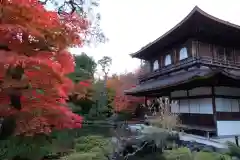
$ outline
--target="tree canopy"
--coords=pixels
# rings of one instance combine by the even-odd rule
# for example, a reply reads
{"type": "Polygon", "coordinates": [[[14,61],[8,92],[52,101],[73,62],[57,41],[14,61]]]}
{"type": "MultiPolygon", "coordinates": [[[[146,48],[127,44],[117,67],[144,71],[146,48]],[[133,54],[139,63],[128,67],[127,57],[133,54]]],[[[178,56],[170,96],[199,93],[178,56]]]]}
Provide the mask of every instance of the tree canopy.
{"type": "Polygon", "coordinates": [[[0,47],[0,90],[1,108],[0,117],[4,117],[1,134],[8,135],[14,134],[17,135],[32,135],[42,133],[47,134],[53,130],[57,130],[65,128],[72,128],[81,127],[82,118],[78,115],[72,113],[70,109],[66,106],[66,101],[69,93],[73,86],[71,80],[65,75],[74,71],[74,58],[66,49],[69,47],[78,47],[83,45],[85,35],[89,25],[89,21],[84,17],[75,13],[59,15],[57,12],[47,11],[42,4],[35,0],[3,0],[0,4],[0,47]]]}
{"type": "Polygon", "coordinates": [[[103,58],[98,61],[98,63],[101,67],[103,72],[105,73],[103,74],[108,74],[108,73],[110,69],[111,64],[112,66],[112,58],[107,56],[104,56],[103,58]]]}
{"type": "Polygon", "coordinates": [[[69,75],[70,78],[75,82],[77,82],[92,79],[94,78],[94,74],[96,70],[97,64],[93,58],[88,56],[86,53],[82,53],[79,55],[74,55],[75,65],[75,71],[69,75]]]}
{"type": "Polygon", "coordinates": [[[135,87],[135,86],[137,83],[137,79],[139,72],[135,72],[133,73],[121,74],[117,76],[118,75],[111,76],[113,77],[108,78],[107,85],[108,88],[111,88],[115,90],[114,105],[113,104],[115,111],[132,110],[134,110],[136,106],[137,105],[143,103],[145,103],[144,102],[143,98],[133,97],[135,96],[129,96],[124,94],[124,90],[131,89],[129,88],[135,87]]]}

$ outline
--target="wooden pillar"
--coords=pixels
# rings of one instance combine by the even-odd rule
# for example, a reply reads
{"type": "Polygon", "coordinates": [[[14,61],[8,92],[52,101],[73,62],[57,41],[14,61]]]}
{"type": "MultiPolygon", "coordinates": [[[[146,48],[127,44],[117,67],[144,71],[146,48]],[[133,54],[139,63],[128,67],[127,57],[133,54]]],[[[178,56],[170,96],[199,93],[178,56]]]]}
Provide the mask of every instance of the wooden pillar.
{"type": "Polygon", "coordinates": [[[196,41],[196,57],[199,57],[199,53],[200,43],[199,41],[196,41]]]}
{"type": "Polygon", "coordinates": [[[168,98],[169,96],[169,101],[170,103],[172,99],[171,95],[171,92],[169,92],[168,98]]]}
{"type": "Polygon", "coordinates": [[[173,62],[175,65],[178,61],[177,49],[175,49],[174,52],[174,57],[173,62]]]}
{"type": "Polygon", "coordinates": [[[148,97],[144,96],[144,104],[146,107],[147,103],[147,98],[148,97]]]}
{"type": "Polygon", "coordinates": [[[217,121],[216,108],[216,103],[215,98],[216,100],[215,95],[215,90],[214,86],[210,87],[213,89],[211,89],[212,93],[212,103],[213,115],[215,126],[216,130],[217,128],[217,121]]]}
{"type": "Polygon", "coordinates": [[[190,114],[190,107],[189,94],[189,90],[187,90],[187,95],[188,107],[188,111],[190,114]]]}

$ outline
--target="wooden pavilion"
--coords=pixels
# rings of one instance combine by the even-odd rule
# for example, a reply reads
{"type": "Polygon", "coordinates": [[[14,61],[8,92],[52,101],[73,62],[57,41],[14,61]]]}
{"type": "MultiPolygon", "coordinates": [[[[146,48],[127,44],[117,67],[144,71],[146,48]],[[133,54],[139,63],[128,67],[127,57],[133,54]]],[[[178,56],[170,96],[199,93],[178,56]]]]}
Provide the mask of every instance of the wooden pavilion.
{"type": "Polygon", "coordinates": [[[143,60],[150,66],[148,72],[139,78],[139,83],[136,87],[125,91],[126,95],[143,96],[147,99],[154,97],[167,96],[172,100],[178,101],[178,105],[171,105],[171,112],[179,114],[182,122],[182,127],[186,130],[191,130],[197,132],[203,131],[218,136],[240,135],[240,57],[240,26],[235,25],[212,16],[203,11],[196,6],[183,20],[169,31],[156,40],[147,45],[135,53],[131,54],[132,58],[137,58],[143,60]]]}

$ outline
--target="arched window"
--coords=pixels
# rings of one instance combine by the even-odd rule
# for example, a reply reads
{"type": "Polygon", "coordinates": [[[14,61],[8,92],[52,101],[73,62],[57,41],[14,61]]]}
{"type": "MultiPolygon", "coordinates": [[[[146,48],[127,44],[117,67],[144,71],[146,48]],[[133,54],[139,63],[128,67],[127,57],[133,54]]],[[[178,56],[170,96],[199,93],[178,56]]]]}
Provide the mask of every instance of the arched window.
{"type": "Polygon", "coordinates": [[[185,47],[180,50],[179,60],[182,60],[188,58],[188,55],[187,48],[185,47]]]}
{"type": "Polygon", "coordinates": [[[165,65],[166,66],[171,64],[172,63],[171,59],[171,55],[169,54],[165,56],[164,66],[165,65]]]}
{"type": "Polygon", "coordinates": [[[153,69],[154,71],[159,69],[159,67],[158,60],[155,60],[153,64],[153,69]]]}

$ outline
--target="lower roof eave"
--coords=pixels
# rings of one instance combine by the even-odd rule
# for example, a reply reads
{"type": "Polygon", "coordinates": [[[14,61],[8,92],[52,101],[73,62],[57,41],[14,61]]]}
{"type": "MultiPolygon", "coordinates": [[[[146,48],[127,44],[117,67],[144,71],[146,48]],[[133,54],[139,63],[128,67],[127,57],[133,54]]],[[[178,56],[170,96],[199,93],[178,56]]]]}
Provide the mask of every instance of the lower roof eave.
{"type": "Polygon", "coordinates": [[[220,70],[204,69],[196,69],[198,70],[187,71],[184,73],[169,76],[162,79],[151,81],[153,82],[148,82],[139,85],[134,88],[124,91],[125,96],[126,95],[139,96],[145,96],[150,95],[154,93],[160,95],[175,90],[179,90],[182,88],[186,89],[187,87],[191,88],[204,86],[209,85],[213,83],[210,79],[210,78],[216,76],[214,75],[220,74],[223,76],[233,79],[237,79],[238,80],[240,79],[239,74],[240,72],[236,72],[220,70]]]}

